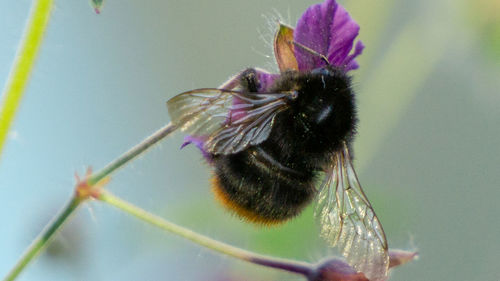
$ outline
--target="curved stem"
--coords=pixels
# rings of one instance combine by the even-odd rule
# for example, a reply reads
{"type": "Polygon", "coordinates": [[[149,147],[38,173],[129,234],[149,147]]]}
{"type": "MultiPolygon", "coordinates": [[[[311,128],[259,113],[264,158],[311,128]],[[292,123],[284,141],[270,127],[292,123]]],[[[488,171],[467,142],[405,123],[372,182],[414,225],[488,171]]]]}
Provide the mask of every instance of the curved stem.
{"type": "Polygon", "coordinates": [[[171,123],[169,123],[155,132],[140,143],[132,148],[110,163],[102,169],[89,177],[88,181],[87,181],[90,186],[94,185],[103,179],[109,176],[118,169],[141,154],[168,135],[174,131],[177,127],[171,123]]]}
{"type": "Polygon", "coordinates": [[[104,179],[121,167],[141,154],[175,130],[177,127],[171,124],[167,124],[148,137],[140,143],[113,161],[96,173],[86,178],[84,182],[77,182],[76,192],[63,210],[49,223],[45,229],[32,243],[19,260],[15,266],[4,279],[6,281],[14,280],[25,267],[48,243],[56,232],[77,208],[80,204],[90,197],[94,196],[92,192],[92,188],[96,188],[97,193],[101,192],[99,184],[102,184],[104,179]],[[78,189],[81,184],[91,192],[81,193],[85,196],[79,195],[78,189]]]}
{"type": "Polygon", "coordinates": [[[53,5],[53,0],[34,0],[28,20],[25,29],[24,34],[19,46],[13,66],[9,75],[8,81],[4,89],[2,96],[2,100],[0,104],[0,156],[4,144],[8,135],[10,127],[20,103],[24,90],[28,82],[30,74],[36,59],[50,16],[53,5]]]}
{"type": "Polygon", "coordinates": [[[32,243],[18,261],[14,267],[8,274],[3,281],[10,281],[15,279],[23,270],[29,262],[41,252],[41,250],[45,248],[54,236],[58,229],[62,227],[62,226],[78,207],[82,201],[82,200],[74,196],[71,199],[55,218],[54,218],[32,243]]]}
{"type": "Polygon", "coordinates": [[[278,258],[262,255],[245,250],[236,247],[210,238],[192,231],[192,230],[179,226],[164,219],[148,212],[107,192],[102,192],[97,199],[109,204],[138,218],[164,230],[175,234],[207,248],[236,258],[256,264],[279,269],[307,276],[313,270],[313,266],[308,263],[278,258]]]}

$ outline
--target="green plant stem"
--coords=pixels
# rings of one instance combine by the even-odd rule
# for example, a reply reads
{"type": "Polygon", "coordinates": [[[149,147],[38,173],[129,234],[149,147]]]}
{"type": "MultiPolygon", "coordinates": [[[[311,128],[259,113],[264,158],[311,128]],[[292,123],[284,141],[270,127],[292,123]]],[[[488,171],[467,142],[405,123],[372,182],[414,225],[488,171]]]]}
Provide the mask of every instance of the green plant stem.
{"type": "Polygon", "coordinates": [[[103,168],[99,171],[91,175],[87,181],[89,185],[94,185],[103,179],[109,176],[118,169],[141,154],[168,135],[174,131],[177,127],[171,123],[169,123],[155,132],[140,143],[129,150],[103,168]]]}
{"type": "Polygon", "coordinates": [[[62,226],[78,207],[82,201],[74,195],[66,205],[59,213],[38,236],[32,243],[18,261],[16,265],[12,269],[4,279],[4,281],[10,281],[15,279],[23,270],[29,262],[41,252],[48,244],[54,236],[58,229],[62,227],[62,226]]]}
{"type": "Polygon", "coordinates": [[[142,220],[158,227],[166,231],[173,233],[191,241],[215,251],[252,263],[280,269],[295,273],[301,274],[307,276],[312,269],[312,265],[308,263],[276,258],[258,254],[229,245],[194,232],[189,229],[179,226],[146,211],[107,192],[102,192],[98,199],[136,217],[142,220]]]}
{"type": "MultiPolygon", "coordinates": [[[[32,243],[19,260],[15,266],[4,279],[6,281],[14,280],[26,266],[42,249],[46,247],[57,230],[61,228],[63,224],[77,208],[79,204],[86,200],[88,198],[81,198],[73,194],[73,197],[63,210],[50,222],[42,232],[32,243]]],[[[168,135],[176,129],[176,125],[168,124],[161,128],[134,147],[110,163],[102,169],[89,177],[86,181],[88,186],[94,186],[102,180],[133,159],[143,153],[149,148],[168,135]]]]}
{"type": "Polygon", "coordinates": [[[50,16],[53,5],[53,0],[34,0],[21,42],[20,43],[12,69],[11,69],[7,83],[2,94],[2,100],[0,104],[0,156],[3,149],[9,130],[18,108],[24,91],[28,82],[31,71],[33,68],[38,52],[42,43],[43,38],[50,16]]]}

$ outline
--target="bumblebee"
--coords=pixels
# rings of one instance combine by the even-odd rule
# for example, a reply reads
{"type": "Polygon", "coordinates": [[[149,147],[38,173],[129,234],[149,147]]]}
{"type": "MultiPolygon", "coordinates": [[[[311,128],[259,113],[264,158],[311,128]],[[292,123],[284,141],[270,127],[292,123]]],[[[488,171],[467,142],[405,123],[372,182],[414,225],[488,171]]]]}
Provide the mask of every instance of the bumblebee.
{"type": "Polygon", "coordinates": [[[168,101],[167,106],[172,122],[179,129],[188,133],[190,141],[195,140],[214,170],[212,188],[218,200],[227,208],[248,221],[259,224],[271,225],[283,222],[296,216],[315,198],[315,215],[321,227],[321,236],[332,246],[338,246],[348,263],[372,280],[386,280],[389,261],[387,241],[382,226],[361,187],[351,161],[351,147],[357,123],[355,100],[350,78],[342,67],[331,65],[326,57],[294,41],[297,46],[321,59],[325,65],[309,71],[301,71],[292,68],[284,71],[269,85],[262,87],[263,82],[259,78],[260,70],[252,68],[244,70],[218,88],[206,88],[193,90],[179,94],[168,101]]]}
{"type": "MultiPolygon", "coordinates": [[[[316,194],[315,184],[320,173],[324,171],[337,153],[343,149],[343,144],[349,142],[353,135],[356,121],[353,94],[350,87],[350,80],[341,70],[331,67],[326,67],[308,73],[284,72],[271,88],[270,92],[277,93],[281,98],[271,94],[268,101],[262,106],[274,105],[271,113],[257,115],[253,118],[244,115],[253,113],[248,111],[239,111],[240,117],[236,116],[231,122],[243,122],[242,118],[251,118],[245,122],[254,126],[246,128],[252,135],[247,136],[237,132],[235,137],[242,137],[235,142],[218,144],[209,140],[208,145],[212,145],[215,150],[210,156],[215,168],[213,189],[218,198],[224,205],[249,221],[266,224],[278,223],[296,216],[309,204],[316,194]],[[254,123],[260,119],[267,122],[263,124],[254,123]]],[[[241,100],[248,100],[248,96],[261,96],[257,92],[259,83],[254,68],[243,71],[240,79],[241,91],[247,95],[241,100]]],[[[223,135],[235,133],[228,128],[235,129],[239,127],[229,125],[223,135]]]]}

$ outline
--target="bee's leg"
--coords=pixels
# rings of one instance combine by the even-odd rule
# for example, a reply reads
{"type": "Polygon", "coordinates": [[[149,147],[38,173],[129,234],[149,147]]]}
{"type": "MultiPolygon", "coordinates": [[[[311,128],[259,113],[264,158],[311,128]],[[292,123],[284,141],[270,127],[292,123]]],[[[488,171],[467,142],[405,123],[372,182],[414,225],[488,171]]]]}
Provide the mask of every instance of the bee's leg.
{"type": "MultiPolygon", "coordinates": [[[[258,92],[260,85],[258,78],[256,69],[252,68],[248,68],[231,77],[231,78],[222,84],[219,88],[227,90],[232,90],[238,87],[247,92],[258,92]]],[[[260,71],[263,72],[265,71],[260,71]]]]}
{"type": "Polygon", "coordinates": [[[260,84],[257,77],[257,73],[255,69],[251,68],[249,68],[241,72],[241,82],[240,82],[243,89],[249,92],[258,92],[259,87],[260,89],[260,84]]]}

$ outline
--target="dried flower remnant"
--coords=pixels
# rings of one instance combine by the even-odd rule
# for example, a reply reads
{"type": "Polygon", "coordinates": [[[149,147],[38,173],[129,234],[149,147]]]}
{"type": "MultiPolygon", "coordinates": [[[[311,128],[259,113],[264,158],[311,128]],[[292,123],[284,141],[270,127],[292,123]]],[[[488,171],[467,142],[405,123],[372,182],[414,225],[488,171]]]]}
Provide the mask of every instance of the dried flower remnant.
{"type": "Polygon", "coordinates": [[[274,52],[277,63],[280,71],[283,72],[289,70],[298,70],[298,65],[297,61],[295,57],[295,49],[293,43],[294,39],[293,38],[294,31],[291,27],[281,24],[280,24],[275,36],[274,43],[274,52]]]}
{"type": "Polygon", "coordinates": [[[333,0],[327,0],[322,3],[309,7],[299,20],[296,29],[280,24],[274,40],[275,57],[280,70],[278,75],[256,68],[249,68],[235,75],[218,89],[208,88],[193,90],[180,94],[168,101],[167,105],[173,124],[189,134],[182,147],[194,142],[214,169],[213,189],[217,199],[228,209],[248,221],[263,225],[277,224],[297,216],[314,198],[318,202],[315,214],[321,226],[321,235],[330,246],[336,246],[351,267],[373,281],[386,281],[389,266],[388,245],[382,226],[362,189],[352,164],[350,153],[357,120],[353,92],[348,72],[359,67],[356,59],[362,52],[365,46],[359,41],[355,42],[360,26],[352,19],[344,8],[333,0]],[[323,172],[325,176],[324,180],[317,183],[316,179],[323,172]]]}
{"type": "Polygon", "coordinates": [[[89,180],[92,175],[92,171],[91,167],[88,167],[85,175],[82,180],[76,172],[74,176],[76,181],[75,188],[75,197],[82,201],[91,198],[95,199],[99,197],[102,191],[102,188],[109,182],[110,178],[107,177],[95,184],[89,184],[89,180]]]}
{"type": "MultiPolygon", "coordinates": [[[[362,273],[358,272],[348,264],[336,258],[331,258],[319,263],[307,276],[309,281],[371,281],[362,273]]],[[[418,255],[417,252],[413,252],[395,249],[389,251],[390,261],[389,267],[392,268],[401,265],[416,259],[418,255]]]]}
{"type": "Polygon", "coordinates": [[[410,251],[400,250],[395,249],[390,251],[389,252],[390,261],[389,266],[390,268],[402,265],[414,260],[418,259],[418,252],[414,251],[414,252],[410,251]]]}

